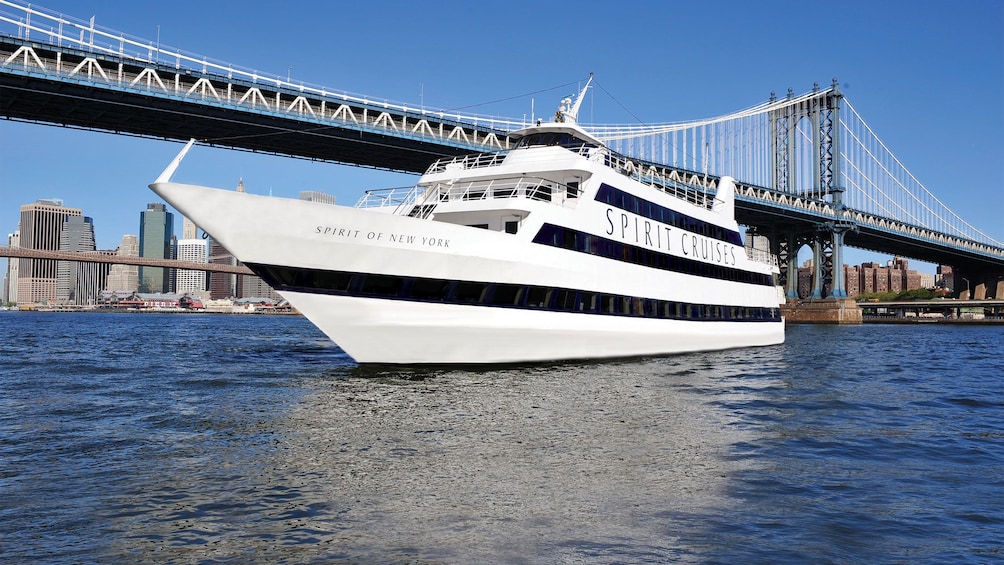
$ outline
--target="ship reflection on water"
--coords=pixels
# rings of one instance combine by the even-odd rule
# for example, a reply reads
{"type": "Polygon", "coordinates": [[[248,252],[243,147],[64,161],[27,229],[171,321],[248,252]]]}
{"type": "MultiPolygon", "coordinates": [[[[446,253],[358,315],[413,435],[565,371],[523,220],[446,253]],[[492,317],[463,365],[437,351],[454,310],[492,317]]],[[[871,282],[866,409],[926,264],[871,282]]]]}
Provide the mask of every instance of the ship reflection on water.
{"type": "Polygon", "coordinates": [[[413,558],[449,562],[530,560],[593,555],[636,559],[690,552],[680,540],[703,539],[703,518],[729,511],[729,477],[752,464],[729,456],[734,445],[753,441],[753,435],[714,403],[756,394],[721,387],[717,381],[780,362],[774,347],[747,351],[612,363],[556,364],[474,371],[428,368],[352,367],[330,370],[320,379],[299,383],[309,389],[284,413],[237,414],[241,408],[221,406],[200,418],[212,430],[203,440],[217,444],[191,459],[176,456],[164,461],[168,468],[121,498],[120,525],[130,532],[119,540],[130,553],[157,545],[172,559],[242,554],[268,559],[328,552],[365,561],[394,562],[413,558]],[[166,508],[153,515],[142,510],[152,504],[166,508]]]}

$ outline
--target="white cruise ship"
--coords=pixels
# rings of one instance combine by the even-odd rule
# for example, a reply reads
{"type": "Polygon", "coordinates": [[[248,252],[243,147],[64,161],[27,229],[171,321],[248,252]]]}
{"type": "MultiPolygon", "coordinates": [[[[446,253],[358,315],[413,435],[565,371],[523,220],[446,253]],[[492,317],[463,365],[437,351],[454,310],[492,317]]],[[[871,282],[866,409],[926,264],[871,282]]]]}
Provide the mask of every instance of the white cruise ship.
{"type": "Polygon", "coordinates": [[[554,121],[512,133],[517,145],[505,152],[444,159],[433,164],[410,192],[370,191],[354,208],[175,183],[169,180],[194,141],[188,144],[150,188],[207,232],[267,282],[357,362],[398,364],[509,363],[656,355],[783,343],[785,330],[774,280],[777,267],[748,258],[734,215],[734,183],[722,177],[713,199],[640,169],[628,159],[613,152],[574,121],[585,88],[573,105],[566,98],[554,121]]]}

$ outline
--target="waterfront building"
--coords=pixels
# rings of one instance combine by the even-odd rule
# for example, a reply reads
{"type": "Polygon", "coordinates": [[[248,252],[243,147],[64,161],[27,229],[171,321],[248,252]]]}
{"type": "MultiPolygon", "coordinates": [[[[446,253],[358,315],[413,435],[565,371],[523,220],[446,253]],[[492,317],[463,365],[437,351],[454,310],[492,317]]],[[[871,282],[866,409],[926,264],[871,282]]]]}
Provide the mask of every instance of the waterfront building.
{"type": "Polygon", "coordinates": [[[953,267],[945,265],[939,265],[936,270],[936,285],[941,288],[954,292],[954,278],[953,267]]]}
{"type": "Polygon", "coordinates": [[[803,263],[803,266],[798,269],[798,282],[797,286],[798,290],[798,295],[803,298],[810,296],[813,285],[813,277],[814,263],[811,258],[803,263]]]}
{"type": "Polygon", "coordinates": [[[281,298],[275,290],[259,277],[252,275],[240,275],[238,283],[239,290],[237,296],[239,299],[266,299],[277,303],[281,298]]]}
{"type": "Polygon", "coordinates": [[[918,275],[920,288],[929,288],[927,289],[935,288],[936,284],[936,278],[934,274],[926,273],[921,273],[918,275]]]}
{"type": "Polygon", "coordinates": [[[873,292],[880,293],[887,292],[890,290],[889,285],[889,278],[888,274],[885,270],[885,266],[875,262],[862,263],[862,267],[868,268],[868,274],[872,279],[872,284],[873,292]]]}
{"type": "Polygon", "coordinates": [[[844,272],[845,288],[848,297],[854,297],[861,293],[861,278],[860,269],[856,266],[852,266],[844,265],[844,272]]]}
{"type": "MultiPolygon", "coordinates": [[[[106,280],[105,288],[110,291],[116,291],[133,293],[138,291],[139,285],[138,270],[138,266],[132,265],[124,265],[116,264],[111,266],[110,271],[106,280]]],[[[128,234],[123,236],[122,240],[118,249],[116,255],[120,257],[139,257],[139,245],[137,236],[128,234]]]]}
{"type": "MultiPolygon", "coordinates": [[[[931,283],[925,286],[923,276],[915,270],[909,269],[908,260],[896,257],[885,265],[874,262],[866,262],[858,266],[843,265],[845,288],[848,297],[853,298],[861,294],[883,292],[897,292],[932,287],[931,283]]],[[[799,283],[798,290],[800,298],[805,298],[810,295],[812,286],[813,263],[810,258],[798,269],[799,283]]]]}
{"type": "MultiPolygon", "coordinates": [[[[3,285],[3,293],[0,302],[5,303],[17,303],[18,299],[17,295],[19,266],[20,262],[16,259],[10,258],[7,262],[7,267],[4,278],[3,285]]],[[[13,248],[20,248],[20,231],[16,230],[13,234],[8,234],[8,247],[13,248]]]]}
{"type": "MultiPolygon", "coordinates": [[[[57,302],[61,304],[83,305],[94,304],[104,284],[109,268],[109,264],[69,261],[57,261],[57,302]]],[[[81,216],[69,216],[64,220],[60,235],[59,250],[65,252],[96,252],[93,218],[81,216]]]]}
{"type": "MultiPolygon", "coordinates": [[[[69,216],[82,216],[82,209],[64,207],[62,201],[57,199],[48,199],[21,206],[19,229],[20,233],[20,247],[27,249],[60,251],[60,240],[64,222],[69,216]]],[[[57,276],[58,264],[57,260],[18,259],[17,304],[44,304],[57,299],[57,276]]]]}
{"type": "MultiPolygon", "coordinates": [[[[172,241],[174,237],[173,214],[167,211],[166,206],[161,203],[150,203],[140,216],[139,251],[139,257],[162,259],[172,259],[172,241]]],[[[167,268],[140,266],[138,270],[140,291],[151,293],[165,293],[170,290],[171,276],[167,268]]]]}
{"type": "MultiPolygon", "coordinates": [[[[175,279],[175,292],[179,294],[189,293],[200,294],[206,290],[206,272],[198,270],[177,269],[175,279]]],[[[207,260],[207,243],[204,239],[188,238],[176,241],[176,258],[181,261],[206,264],[207,260]]]]}
{"type": "Polygon", "coordinates": [[[138,302],[137,307],[144,309],[156,310],[165,309],[172,310],[180,308],[180,301],[184,295],[173,293],[138,293],[135,295],[138,302]]]}
{"type": "MultiPolygon", "coordinates": [[[[194,222],[182,215],[182,239],[175,241],[175,256],[177,260],[203,264],[207,263],[208,257],[207,241],[198,237],[198,228],[194,222]]],[[[174,291],[180,294],[191,293],[208,299],[207,288],[208,279],[206,271],[177,269],[174,273],[174,291]]]]}
{"type": "Polygon", "coordinates": [[[905,272],[902,270],[893,266],[888,268],[885,270],[888,277],[888,288],[889,290],[897,293],[903,290],[905,276],[905,272]]]}
{"type": "Polygon", "coordinates": [[[894,263],[901,269],[903,278],[903,286],[904,290],[910,290],[924,288],[930,288],[930,286],[925,287],[921,281],[921,276],[919,272],[913,269],[909,269],[907,260],[898,257],[894,259],[894,263]]]}
{"type": "Polygon", "coordinates": [[[220,313],[232,313],[234,309],[234,302],[228,298],[223,298],[221,299],[210,299],[204,303],[205,312],[220,313]]]}

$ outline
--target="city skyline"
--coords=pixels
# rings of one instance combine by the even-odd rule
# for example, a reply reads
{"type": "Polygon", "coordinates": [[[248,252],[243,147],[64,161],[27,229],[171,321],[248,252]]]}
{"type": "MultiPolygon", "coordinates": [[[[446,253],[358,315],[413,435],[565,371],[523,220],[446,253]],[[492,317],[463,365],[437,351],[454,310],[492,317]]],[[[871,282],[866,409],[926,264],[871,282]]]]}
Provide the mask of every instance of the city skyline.
{"type": "MultiPolygon", "coordinates": [[[[1004,208],[1004,191],[1000,190],[1004,145],[998,133],[1004,124],[1004,3],[970,2],[947,11],[937,2],[852,3],[837,13],[820,6],[780,2],[751,6],[738,2],[712,2],[705,5],[622,5],[628,25],[609,28],[614,43],[572,50],[559,37],[581,47],[589,44],[609,10],[605,4],[584,2],[567,12],[565,5],[512,4],[518,13],[533,14],[528,23],[545,22],[548,33],[532,42],[506,41],[498,55],[480,65],[451,65],[457,46],[449,32],[406,47],[397,33],[379,41],[366,30],[340,27],[338,37],[327,37],[328,22],[339,17],[338,7],[317,7],[327,18],[243,11],[182,1],[168,13],[120,1],[45,1],[38,6],[84,20],[94,14],[97,25],[152,39],[159,32],[162,43],[285,77],[409,103],[511,117],[550,114],[559,100],[592,70],[598,82],[582,108],[585,122],[624,123],[677,121],[719,115],[753,105],[790,87],[801,93],[836,76],[850,102],[916,177],[961,217],[997,240],[1004,240],[998,217],[1004,208]],[[792,26],[775,12],[796,8],[803,25],[792,26]],[[819,23],[828,22],[835,34],[821,33],[819,23]],[[365,54],[367,65],[347,64],[365,54]],[[706,22],[715,22],[716,33],[707,34],[706,22]],[[496,105],[477,103],[513,97],[496,105]]],[[[93,218],[98,249],[115,249],[123,235],[139,233],[136,212],[157,199],[146,187],[181,147],[177,143],[0,120],[0,234],[17,229],[17,208],[41,198],[59,198],[93,218]]],[[[334,194],[341,203],[351,205],[364,189],[414,184],[416,176],[197,146],[178,173],[179,179],[232,189],[242,178],[251,193],[296,197],[299,192],[316,190],[334,194]]],[[[392,2],[377,2],[386,13],[400,13],[417,30],[424,24],[459,30],[487,14],[488,7],[439,2],[435,11],[392,2]]],[[[889,261],[893,255],[851,249],[846,262],[889,261]]]]}

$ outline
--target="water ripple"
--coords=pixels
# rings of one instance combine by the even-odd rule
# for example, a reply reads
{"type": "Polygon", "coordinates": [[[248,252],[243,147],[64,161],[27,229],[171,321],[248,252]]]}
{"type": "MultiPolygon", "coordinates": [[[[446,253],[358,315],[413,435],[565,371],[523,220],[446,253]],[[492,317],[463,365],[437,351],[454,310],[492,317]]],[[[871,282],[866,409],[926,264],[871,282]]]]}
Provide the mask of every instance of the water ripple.
{"type": "Polygon", "coordinates": [[[300,317],[271,317],[6,313],[0,316],[2,371],[0,381],[0,553],[6,562],[199,563],[666,563],[983,563],[1003,556],[1004,443],[1002,329],[931,326],[790,327],[784,346],[598,363],[565,363],[502,367],[359,367],[300,317]]]}

